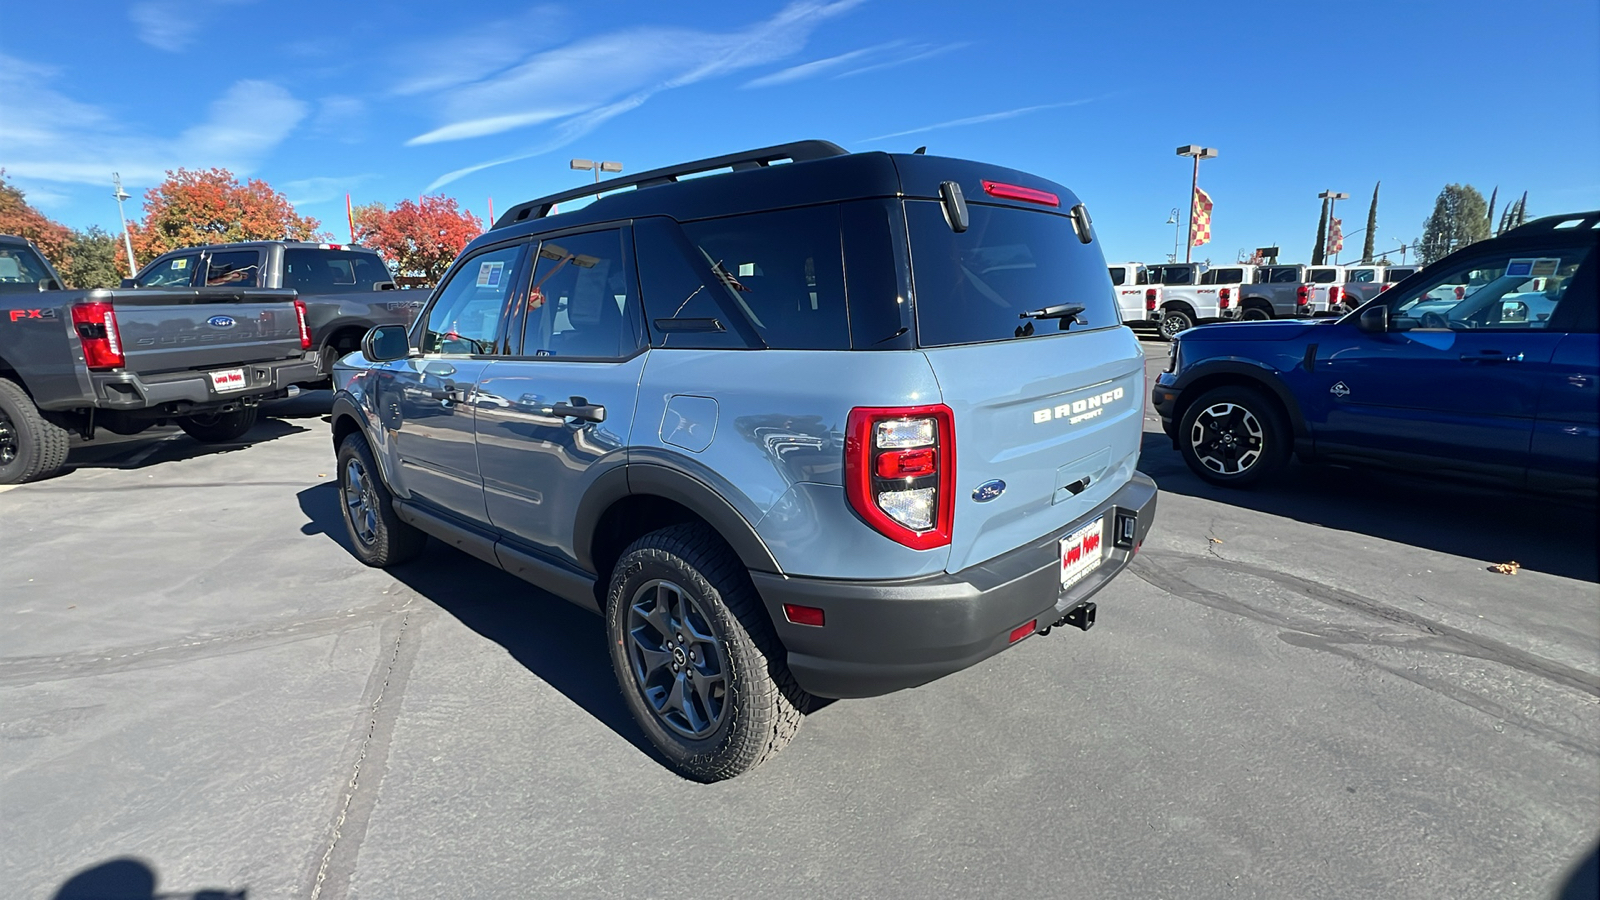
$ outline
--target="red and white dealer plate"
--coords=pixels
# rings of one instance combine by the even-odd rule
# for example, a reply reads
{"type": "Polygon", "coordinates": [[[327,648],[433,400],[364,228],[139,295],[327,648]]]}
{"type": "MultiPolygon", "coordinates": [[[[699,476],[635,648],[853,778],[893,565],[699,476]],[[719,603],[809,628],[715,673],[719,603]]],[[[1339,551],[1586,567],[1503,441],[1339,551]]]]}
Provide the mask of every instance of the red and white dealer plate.
{"type": "Polygon", "coordinates": [[[1099,566],[1103,560],[1102,546],[1104,517],[1102,516],[1063,538],[1059,542],[1061,558],[1061,584],[1064,589],[1079,581],[1099,566]]]}
{"type": "Polygon", "coordinates": [[[210,372],[209,376],[214,389],[219,393],[234,391],[245,389],[248,385],[243,368],[210,372]]]}

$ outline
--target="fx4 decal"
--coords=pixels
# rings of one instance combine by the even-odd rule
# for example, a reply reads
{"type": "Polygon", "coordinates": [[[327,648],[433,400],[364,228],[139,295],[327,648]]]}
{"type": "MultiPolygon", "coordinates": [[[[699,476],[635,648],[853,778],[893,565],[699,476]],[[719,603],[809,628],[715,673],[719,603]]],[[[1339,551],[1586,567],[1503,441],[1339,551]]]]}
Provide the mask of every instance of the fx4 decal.
{"type": "Polygon", "coordinates": [[[58,318],[57,310],[52,309],[22,309],[9,311],[9,320],[14,323],[21,320],[28,319],[53,320],[58,318]]]}

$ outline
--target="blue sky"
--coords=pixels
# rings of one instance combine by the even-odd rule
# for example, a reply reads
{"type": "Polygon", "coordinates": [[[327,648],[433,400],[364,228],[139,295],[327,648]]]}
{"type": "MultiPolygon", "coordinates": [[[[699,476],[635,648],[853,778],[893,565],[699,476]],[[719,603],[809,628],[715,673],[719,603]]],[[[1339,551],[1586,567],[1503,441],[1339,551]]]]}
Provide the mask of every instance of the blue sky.
{"type": "Polygon", "coordinates": [[[1379,250],[1416,237],[1441,185],[1454,181],[1529,197],[1533,214],[1600,207],[1600,6],[1592,0],[1292,3],[946,2],[942,0],[823,0],[659,3],[392,2],[355,4],[293,0],[142,0],[125,4],[7,3],[0,38],[0,164],[44,211],[72,226],[117,226],[109,173],[117,170],[137,197],[171,168],[221,166],[268,181],[340,237],[346,191],[359,203],[445,192],[479,214],[582,182],[570,157],[617,159],[632,171],[789,140],[825,137],[853,150],[913,150],[978,159],[1036,172],[1072,187],[1089,205],[1110,258],[1162,261],[1174,246],[1168,211],[1186,205],[1190,167],[1173,149],[1189,142],[1219,148],[1220,158],[1202,163],[1201,182],[1215,201],[1212,242],[1196,258],[1233,259],[1239,249],[1278,242],[1290,258],[1309,258],[1322,189],[1351,193],[1339,211],[1349,234],[1362,227],[1374,182],[1381,179],[1379,250]]]}

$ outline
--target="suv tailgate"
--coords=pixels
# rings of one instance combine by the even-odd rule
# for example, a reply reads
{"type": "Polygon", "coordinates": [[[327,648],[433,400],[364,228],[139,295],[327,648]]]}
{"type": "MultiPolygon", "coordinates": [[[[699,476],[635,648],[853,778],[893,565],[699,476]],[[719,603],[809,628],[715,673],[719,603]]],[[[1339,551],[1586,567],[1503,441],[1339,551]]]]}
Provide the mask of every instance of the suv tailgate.
{"type": "MultiPolygon", "coordinates": [[[[271,289],[189,289],[175,290],[139,289],[110,292],[128,369],[141,374],[208,368],[297,357],[303,355],[294,291],[271,289]]],[[[99,291],[91,299],[104,299],[99,291]]]]}

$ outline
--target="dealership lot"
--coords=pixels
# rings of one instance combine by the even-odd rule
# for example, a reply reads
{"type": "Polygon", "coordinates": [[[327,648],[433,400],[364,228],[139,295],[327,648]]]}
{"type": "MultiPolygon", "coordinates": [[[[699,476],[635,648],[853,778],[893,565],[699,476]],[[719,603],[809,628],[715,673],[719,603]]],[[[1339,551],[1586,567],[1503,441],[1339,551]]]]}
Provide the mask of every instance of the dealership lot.
{"type": "MultiPolygon", "coordinates": [[[[361,567],[344,546],[324,394],[282,402],[241,447],[204,447],[172,429],[75,448],[64,476],[0,493],[7,540],[0,581],[0,896],[47,897],[78,871],[123,856],[141,860],[166,892],[245,891],[249,897],[962,896],[1537,896],[1594,842],[1600,795],[1600,628],[1593,509],[1295,465],[1283,481],[1249,493],[1210,489],[1190,474],[1147,412],[1144,468],[1163,488],[1155,528],[1131,570],[1098,595],[1100,624],[1087,635],[1063,629],[925,688],[818,709],[783,755],[748,776],[710,787],[682,781],[653,759],[616,690],[599,619],[435,542],[420,561],[391,573],[361,567]],[[1515,559],[1518,575],[1488,571],[1515,559]]],[[[1165,365],[1165,345],[1147,344],[1151,374],[1165,365]]]]}

